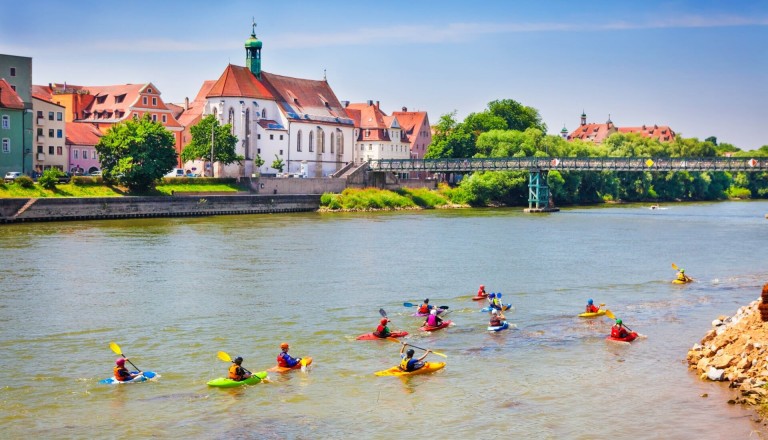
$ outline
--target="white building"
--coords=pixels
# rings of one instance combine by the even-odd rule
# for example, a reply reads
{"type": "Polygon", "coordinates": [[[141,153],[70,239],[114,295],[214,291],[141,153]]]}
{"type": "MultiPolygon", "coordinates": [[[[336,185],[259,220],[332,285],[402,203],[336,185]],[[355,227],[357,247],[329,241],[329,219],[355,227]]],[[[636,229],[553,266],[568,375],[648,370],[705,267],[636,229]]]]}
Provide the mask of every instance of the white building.
{"type": "Polygon", "coordinates": [[[68,170],[68,153],[65,148],[66,138],[65,107],[52,102],[45,93],[38,93],[37,86],[32,87],[32,103],[34,116],[33,159],[33,168],[36,173],[41,173],[45,170],[53,168],[63,171],[68,170]]]}
{"type": "Polygon", "coordinates": [[[365,103],[356,103],[348,104],[345,109],[350,117],[355,121],[355,150],[354,159],[355,163],[362,163],[370,160],[387,159],[411,159],[410,143],[405,131],[401,127],[396,116],[388,116],[380,109],[378,101],[369,100],[365,103]]]}

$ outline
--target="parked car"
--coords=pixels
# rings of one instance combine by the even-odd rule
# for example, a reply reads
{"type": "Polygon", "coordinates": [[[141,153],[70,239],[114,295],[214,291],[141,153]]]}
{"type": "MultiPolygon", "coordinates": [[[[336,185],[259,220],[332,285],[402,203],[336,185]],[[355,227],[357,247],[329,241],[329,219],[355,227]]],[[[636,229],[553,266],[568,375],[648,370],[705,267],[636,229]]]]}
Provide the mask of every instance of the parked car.
{"type": "Polygon", "coordinates": [[[7,182],[12,182],[17,178],[23,175],[22,174],[21,172],[7,172],[4,177],[4,181],[7,182]]]}
{"type": "Polygon", "coordinates": [[[184,170],[181,168],[174,168],[173,170],[165,175],[165,177],[184,177],[184,170]]]}
{"type": "Polygon", "coordinates": [[[102,172],[101,170],[97,170],[97,171],[92,172],[88,175],[93,176],[102,176],[102,172]]]}
{"type": "Polygon", "coordinates": [[[72,175],[71,173],[67,172],[60,172],[58,179],[58,183],[60,183],[65,184],[70,182],[72,175]]]}

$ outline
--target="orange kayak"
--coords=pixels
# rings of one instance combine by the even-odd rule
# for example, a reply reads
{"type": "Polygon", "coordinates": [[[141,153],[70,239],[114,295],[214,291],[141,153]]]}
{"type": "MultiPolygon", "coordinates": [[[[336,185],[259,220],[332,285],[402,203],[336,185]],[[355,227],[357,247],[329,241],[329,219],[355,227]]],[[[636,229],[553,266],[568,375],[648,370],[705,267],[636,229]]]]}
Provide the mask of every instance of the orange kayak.
{"type": "Polygon", "coordinates": [[[312,357],[305,357],[293,367],[282,367],[278,365],[268,369],[267,371],[270,372],[284,373],[293,370],[300,369],[302,366],[302,364],[311,365],[312,361],[312,357]]]}

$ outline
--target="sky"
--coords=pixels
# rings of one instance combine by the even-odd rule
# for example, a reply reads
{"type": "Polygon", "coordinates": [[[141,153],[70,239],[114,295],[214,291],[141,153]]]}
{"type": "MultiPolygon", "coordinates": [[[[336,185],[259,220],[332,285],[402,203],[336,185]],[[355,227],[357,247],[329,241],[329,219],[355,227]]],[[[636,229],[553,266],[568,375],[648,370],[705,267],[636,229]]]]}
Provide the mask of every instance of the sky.
{"type": "Polygon", "coordinates": [[[0,16],[0,53],[33,57],[33,84],[64,83],[83,85],[104,85],[153,82],[166,102],[181,103],[186,96],[192,100],[205,80],[217,80],[228,64],[245,65],[244,41],[249,37],[255,19],[257,37],[263,42],[262,69],[274,74],[311,79],[326,78],[340,100],[359,102],[375,100],[387,114],[402,109],[427,111],[432,125],[444,114],[455,112],[458,120],[485,109],[490,101],[510,98],[539,111],[551,135],[578,127],[582,110],[590,122],[604,123],[609,117],[618,126],[667,125],[687,139],[714,137],[748,151],[768,144],[768,1],[569,1],[354,1],[173,1],[135,0],[131,2],[46,0],[6,3],[0,16]]]}

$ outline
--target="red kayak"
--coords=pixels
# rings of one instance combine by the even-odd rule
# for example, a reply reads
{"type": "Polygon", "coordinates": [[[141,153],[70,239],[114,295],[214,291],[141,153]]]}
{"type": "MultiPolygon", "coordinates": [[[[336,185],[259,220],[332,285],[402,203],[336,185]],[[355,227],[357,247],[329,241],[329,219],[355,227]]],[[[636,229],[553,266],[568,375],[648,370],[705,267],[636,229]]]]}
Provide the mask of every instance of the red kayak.
{"type": "Polygon", "coordinates": [[[478,296],[472,297],[472,300],[475,301],[480,301],[486,299],[487,299],[488,295],[483,295],[485,296],[478,296]]]}
{"type": "Polygon", "coordinates": [[[611,341],[626,342],[630,342],[636,339],[639,333],[635,332],[630,332],[626,337],[622,338],[618,338],[610,336],[606,337],[606,340],[611,341]]]}
{"type": "Polygon", "coordinates": [[[421,327],[420,326],[420,330],[425,331],[433,331],[448,327],[452,322],[451,320],[445,320],[438,326],[429,326],[425,325],[421,327]]]}
{"type": "MultiPolygon", "coordinates": [[[[386,337],[384,338],[377,336],[373,333],[368,333],[361,335],[356,338],[358,340],[371,340],[386,339],[386,337]]],[[[395,337],[393,338],[403,337],[408,335],[408,331],[392,331],[389,337],[395,337]]]]}

